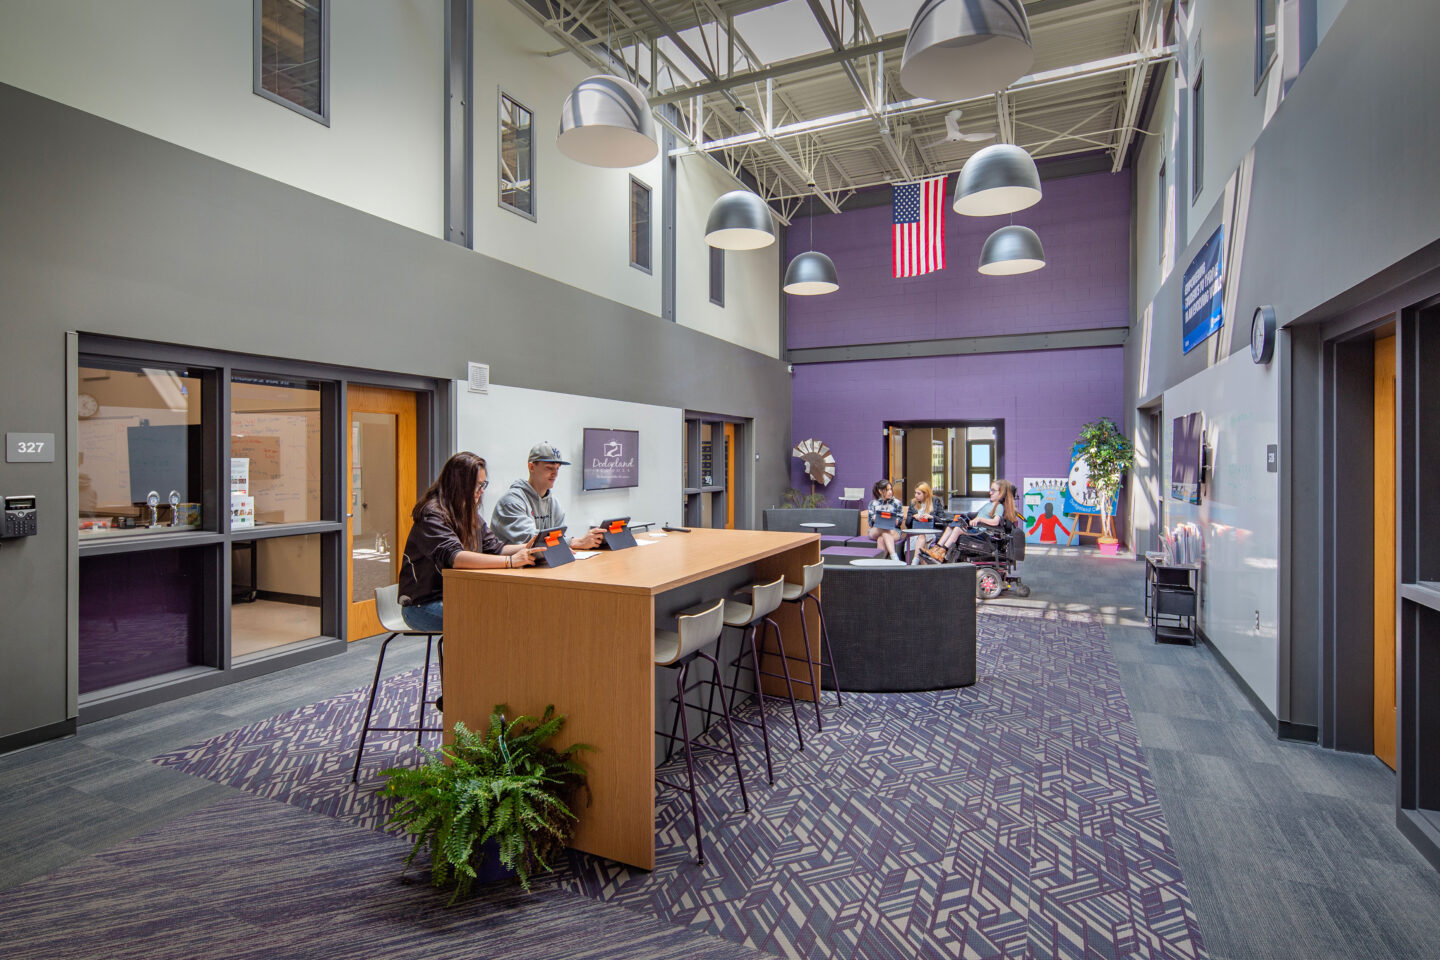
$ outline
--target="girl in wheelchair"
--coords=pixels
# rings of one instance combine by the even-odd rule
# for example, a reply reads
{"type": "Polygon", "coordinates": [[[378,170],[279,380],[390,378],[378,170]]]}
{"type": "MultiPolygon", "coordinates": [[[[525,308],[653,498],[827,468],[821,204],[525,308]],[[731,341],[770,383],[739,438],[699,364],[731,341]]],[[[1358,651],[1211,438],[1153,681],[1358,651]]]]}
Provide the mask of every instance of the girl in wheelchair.
{"type": "Polygon", "coordinates": [[[1029,596],[1029,590],[1014,573],[1016,564],[1024,555],[1024,535],[1015,506],[1015,487],[1007,480],[1000,479],[991,484],[989,501],[969,521],[952,523],[937,542],[924,551],[931,562],[968,562],[977,566],[977,595],[991,600],[1008,587],[1013,587],[1018,596],[1029,596]]]}

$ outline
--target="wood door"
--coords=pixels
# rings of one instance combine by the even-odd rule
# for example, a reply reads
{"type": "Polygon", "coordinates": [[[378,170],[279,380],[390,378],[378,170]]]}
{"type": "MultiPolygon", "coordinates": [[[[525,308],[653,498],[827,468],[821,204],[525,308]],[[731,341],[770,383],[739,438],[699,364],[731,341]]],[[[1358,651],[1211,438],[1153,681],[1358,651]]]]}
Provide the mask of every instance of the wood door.
{"type": "Polygon", "coordinates": [[[887,448],[887,459],[885,477],[890,480],[895,489],[894,494],[902,503],[906,500],[904,471],[905,457],[905,429],[893,426],[889,428],[887,448]]]}
{"type": "Polygon", "coordinates": [[[735,529],[735,466],[736,452],[735,443],[736,435],[735,424],[726,422],[723,427],[725,458],[725,486],[726,514],[725,529],[735,529]]]}
{"type": "Polygon", "coordinates": [[[375,610],[374,588],[397,582],[400,558],[411,525],[410,511],[418,497],[416,470],[417,456],[417,407],[420,395],[407,391],[350,385],[347,390],[347,452],[346,497],[348,522],[347,539],[347,594],[350,602],[346,640],[353,641],[383,632],[375,610]]]}
{"type": "Polygon", "coordinates": [[[1375,513],[1374,534],[1374,753],[1393,770],[1396,766],[1396,573],[1395,558],[1396,506],[1395,437],[1396,415],[1396,339],[1393,335],[1376,341],[1374,347],[1374,490],[1375,513]]]}

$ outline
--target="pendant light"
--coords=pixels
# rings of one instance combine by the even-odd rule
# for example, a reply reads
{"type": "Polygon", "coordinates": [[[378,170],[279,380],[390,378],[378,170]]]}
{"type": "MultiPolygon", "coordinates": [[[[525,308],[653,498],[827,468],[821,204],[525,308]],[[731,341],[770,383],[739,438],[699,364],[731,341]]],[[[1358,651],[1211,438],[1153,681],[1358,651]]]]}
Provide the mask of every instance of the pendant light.
{"type": "Polygon", "coordinates": [[[736,190],[723,195],[714,202],[708,216],[705,231],[705,240],[709,246],[731,250],[749,250],[762,248],[775,242],[776,236],[770,208],[757,194],[747,190],[736,190]]]}
{"type": "Polygon", "coordinates": [[[1036,164],[1027,151],[1017,145],[1001,143],[988,146],[978,151],[967,160],[957,178],[953,208],[958,213],[969,216],[992,216],[1012,213],[1032,206],[1042,198],[1041,182],[1036,164]]]}
{"type": "Polygon", "coordinates": [[[809,249],[793,258],[786,270],[782,289],[787,293],[797,295],[823,295],[839,290],[838,277],[834,263],[828,256],[813,249],[814,205],[812,200],[809,222],[809,249]]]}
{"type": "Polygon", "coordinates": [[[1034,56],[1023,0],[924,0],[915,16],[907,36],[899,78],[901,84],[911,95],[936,100],[963,100],[989,95],[1004,89],[1025,74],[1033,66],[1034,56]]]}
{"type": "Polygon", "coordinates": [[[563,103],[557,146],[566,156],[581,163],[610,168],[631,167],[647,163],[657,155],[658,147],[652,114],[645,94],[629,81],[615,76],[597,75],[585,79],[575,86],[563,103]]]}
{"type": "Polygon", "coordinates": [[[983,246],[978,269],[980,273],[988,275],[1016,275],[1035,271],[1045,267],[1044,252],[1038,236],[1033,230],[1022,226],[1009,225],[996,230],[988,237],[983,246]]]}

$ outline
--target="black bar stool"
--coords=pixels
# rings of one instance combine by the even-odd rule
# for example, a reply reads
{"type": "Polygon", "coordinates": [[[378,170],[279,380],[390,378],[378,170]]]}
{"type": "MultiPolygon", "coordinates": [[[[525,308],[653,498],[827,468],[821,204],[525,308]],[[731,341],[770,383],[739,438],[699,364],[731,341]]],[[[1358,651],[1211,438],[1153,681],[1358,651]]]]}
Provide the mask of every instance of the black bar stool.
{"type": "MultiPolygon", "coordinates": [[[[785,680],[800,749],[805,749],[789,674],[787,660],[783,655],[779,658],[784,675],[762,671],[760,656],[766,629],[774,625],[778,638],[780,630],[768,616],[782,603],[783,576],[769,583],[749,585],[741,591],[750,591],[751,603],[730,599],[724,600],[724,625],[742,630],[749,642],[751,666],[760,708],[759,722],[735,718],[735,722],[760,727],[765,751],[768,783],[774,785],[773,765],[765,716],[765,698],[761,677],[768,676],[785,680]]],[[[739,671],[745,658],[743,649],[730,665],[733,669],[732,682],[729,686],[730,710],[734,710],[734,700],[739,688],[739,671]]]]}
{"type": "MultiPolygon", "coordinates": [[[[711,702],[713,706],[714,690],[720,683],[720,667],[718,661],[703,649],[719,641],[723,628],[724,600],[717,601],[682,613],[677,618],[677,631],[655,631],[654,664],[677,670],[676,693],[670,700],[676,704],[676,719],[682,732],[676,737],[674,723],[669,734],[656,730],[657,735],[666,737],[670,745],[680,741],[684,749],[687,780],[684,785],[656,776],[657,783],[689,792],[695,831],[698,864],[704,865],[703,842],[695,780],[693,750],[703,749],[730,754],[734,762],[745,811],[749,813],[748,800],[729,710],[724,697],[720,699],[730,749],[693,743],[689,731],[685,696],[692,690],[703,685],[703,681],[688,684],[689,666],[698,657],[712,665],[711,702]]],[[[706,729],[710,723],[711,711],[706,707],[706,729]]],[[[666,761],[671,756],[667,748],[666,761]]]]}
{"type": "Polygon", "coordinates": [[[798,603],[808,669],[813,671],[810,685],[815,695],[817,730],[823,730],[823,722],[820,710],[821,690],[824,668],[830,668],[833,687],[837,695],[837,707],[843,705],[843,699],[831,649],[821,601],[815,592],[821,584],[823,573],[823,560],[802,568],[803,577],[800,583],[786,581],[782,594],[783,603],[798,603]],[[818,671],[808,660],[811,652],[808,633],[808,624],[805,618],[805,604],[812,600],[816,607],[820,624],[821,657],[818,662],[818,671]]]}
{"type": "MultiPolygon", "coordinates": [[[[389,634],[381,645],[352,775],[352,783],[356,783],[366,740],[369,732],[415,732],[418,747],[424,732],[443,732],[443,726],[428,727],[424,725],[425,706],[430,703],[440,704],[440,697],[433,701],[428,700],[428,685],[432,648],[436,645],[435,637],[440,635],[439,631],[428,632],[411,629],[404,621],[398,599],[398,584],[375,589],[377,615],[382,626],[389,634]],[[416,725],[403,727],[371,727],[371,720],[386,651],[390,642],[398,637],[417,637],[424,636],[427,642],[421,694],[416,725]]],[[[443,635],[438,642],[440,670],[443,684],[443,635]]]]}

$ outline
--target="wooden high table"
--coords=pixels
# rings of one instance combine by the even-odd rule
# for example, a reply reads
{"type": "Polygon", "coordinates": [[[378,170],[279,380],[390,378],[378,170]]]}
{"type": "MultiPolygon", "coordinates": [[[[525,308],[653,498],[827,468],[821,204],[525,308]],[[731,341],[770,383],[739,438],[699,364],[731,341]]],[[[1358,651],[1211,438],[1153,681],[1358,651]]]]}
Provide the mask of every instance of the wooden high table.
{"type": "MultiPolygon", "coordinates": [[[[470,730],[485,730],[493,706],[507,703],[512,713],[540,716],[549,704],[568,717],[557,743],[587,742],[599,749],[582,755],[594,803],[581,808],[573,848],[644,869],[654,869],[654,828],[656,699],[653,648],[656,625],[673,629],[672,615],[699,602],[721,598],[746,582],[772,580],[779,575],[800,583],[804,565],[820,561],[820,542],[816,534],[699,529],[655,539],[651,545],[611,551],[555,568],[444,571],[446,727],[462,720],[470,730]]],[[[798,604],[784,604],[771,616],[780,624],[787,651],[800,658],[803,648],[798,604]]],[[[812,659],[809,679],[818,680],[819,624],[814,605],[806,604],[812,659]]],[[[771,749],[786,749],[787,718],[775,717],[771,749]]],[[[795,684],[796,699],[811,696],[811,687],[795,684]]],[[[791,664],[791,674],[801,675],[803,664],[791,664]]],[[[765,691],[778,693],[774,681],[766,681],[765,691]]]]}

